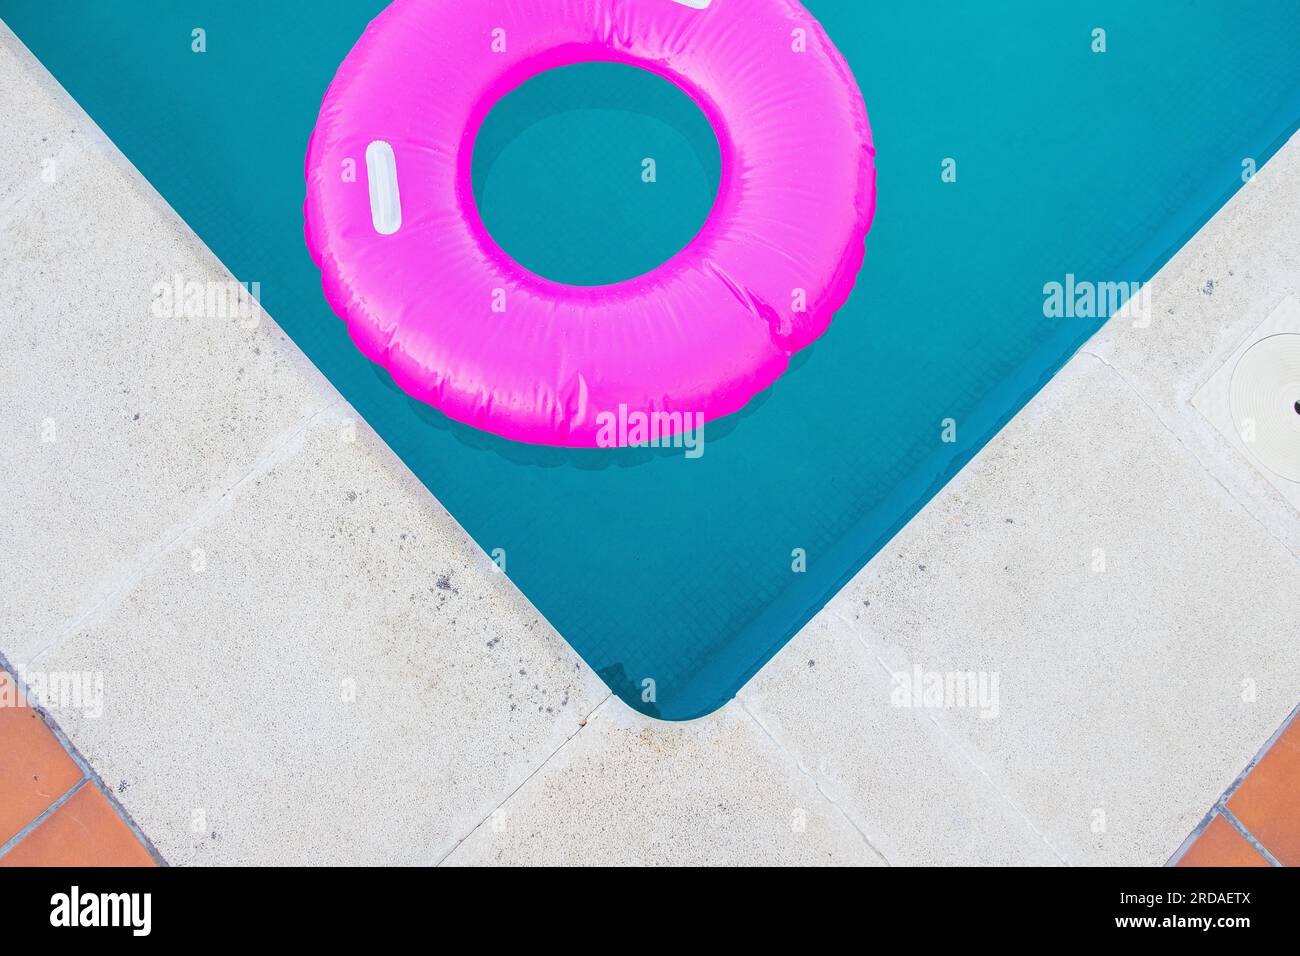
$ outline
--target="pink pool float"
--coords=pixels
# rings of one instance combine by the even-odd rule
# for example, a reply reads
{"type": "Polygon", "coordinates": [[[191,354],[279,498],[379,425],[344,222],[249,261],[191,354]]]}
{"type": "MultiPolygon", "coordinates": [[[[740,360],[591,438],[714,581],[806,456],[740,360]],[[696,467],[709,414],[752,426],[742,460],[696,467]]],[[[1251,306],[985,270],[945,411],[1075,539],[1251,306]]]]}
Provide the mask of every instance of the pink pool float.
{"type": "Polygon", "coordinates": [[[610,416],[651,418],[662,436],[736,411],[785,372],[791,355],[820,337],[853,288],[875,206],[874,152],[865,105],[847,63],[809,12],[793,0],[399,0],[374,19],[342,64],[326,94],[306,156],[306,236],[329,302],[364,355],[387,368],[402,390],[466,424],[518,441],[561,446],[611,445],[610,416]],[[669,79],[695,101],[714,127],[722,158],[719,194],[702,230],[680,253],[646,275],[611,285],[578,288],[546,280],[515,263],[489,236],[475,208],[470,163],[480,123],[501,97],[542,71],[588,61],[618,61],[669,79]]]}

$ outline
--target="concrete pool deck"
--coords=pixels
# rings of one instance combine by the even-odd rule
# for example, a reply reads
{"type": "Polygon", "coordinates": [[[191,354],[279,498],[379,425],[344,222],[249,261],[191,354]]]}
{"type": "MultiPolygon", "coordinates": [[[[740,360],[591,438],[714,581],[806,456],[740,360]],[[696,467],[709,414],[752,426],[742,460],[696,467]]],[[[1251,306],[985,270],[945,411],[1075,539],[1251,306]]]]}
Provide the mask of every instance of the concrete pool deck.
{"type": "Polygon", "coordinates": [[[103,696],[46,710],[168,863],[540,863],[1165,864],[1300,702],[1300,520],[1287,499],[1191,402],[1246,337],[1300,289],[1300,141],[1292,140],[1169,264],[1151,285],[1151,327],[1112,322],[719,713],[685,725],[654,723],[619,702],[264,313],[245,319],[158,319],[151,306],[159,281],[230,282],[224,268],[5,27],[0,33],[0,276],[9,322],[0,361],[4,429],[0,655],[29,683],[82,674],[103,696]],[[900,698],[899,672],[926,681],[969,674],[981,692],[971,707],[900,698]]]}

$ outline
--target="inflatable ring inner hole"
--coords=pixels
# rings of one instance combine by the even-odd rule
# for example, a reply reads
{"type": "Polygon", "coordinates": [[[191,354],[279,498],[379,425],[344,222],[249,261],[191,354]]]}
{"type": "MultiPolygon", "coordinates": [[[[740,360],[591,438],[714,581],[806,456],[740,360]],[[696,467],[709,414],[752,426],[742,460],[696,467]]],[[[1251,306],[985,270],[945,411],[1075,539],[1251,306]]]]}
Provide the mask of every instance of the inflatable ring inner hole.
{"type": "Polygon", "coordinates": [[[721,152],[717,133],[699,104],[681,87],[657,73],[629,62],[587,61],[545,70],[529,77],[497,100],[484,118],[473,143],[471,178],[476,211],[492,240],[522,267],[548,280],[574,286],[610,285],[651,272],[687,247],[706,222],[720,192],[721,152]]]}

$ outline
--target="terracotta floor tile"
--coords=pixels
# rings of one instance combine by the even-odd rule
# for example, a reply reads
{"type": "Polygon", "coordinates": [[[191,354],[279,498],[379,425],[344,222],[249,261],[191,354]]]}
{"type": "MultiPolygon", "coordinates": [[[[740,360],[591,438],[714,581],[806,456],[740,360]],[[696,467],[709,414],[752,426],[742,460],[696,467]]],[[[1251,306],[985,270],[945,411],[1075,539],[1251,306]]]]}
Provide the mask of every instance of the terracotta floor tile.
{"type": "Polygon", "coordinates": [[[1270,865],[1267,860],[1256,851],[1236,829],[1221,816],[1216,815],[1178,863],[1181,867],[1265,867],[1270,865]]]}
{"type": "Polygon", "coordinates": [[[94,784],[88,782],[38,827],[16,844],[10,852],[0,859],[0,866],[154,866],[154,861],[132,832],[94,784]]]}
{"type": "Polygon", "coordinates": [[[81,779],[82,773],[41,718],[31,708],[12,706],[17,696],[13,678],[7,673],[0,670],[0,846],[36,818],[81,779]]]}
{"type": "Polygon", "coordinates": [[[1261,844],[1286,866],[1300,866],[1300,720],[1293,722],[1261,759],[1228,803],[1229,809],[1251,832],[1261,844]]]}

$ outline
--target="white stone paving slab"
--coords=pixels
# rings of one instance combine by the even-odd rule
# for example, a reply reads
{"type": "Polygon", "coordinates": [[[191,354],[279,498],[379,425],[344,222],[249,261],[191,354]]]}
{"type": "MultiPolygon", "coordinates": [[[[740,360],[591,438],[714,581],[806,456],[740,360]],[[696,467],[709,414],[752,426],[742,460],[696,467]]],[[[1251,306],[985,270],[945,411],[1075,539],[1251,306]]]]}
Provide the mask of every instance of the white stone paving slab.
{"type": "Polygon", "coordinates": [[[446,865],[885,865],[852,823],[820,793],[813,779],[802,773],[782,746],[770,738],[735,701],[705,719],[674,725],[651,721],[612,697],[589,719],[587,726],[445,860],[446,865]]]}
{"type": "MultiPolygon", "coordinates": [[[[1071,864],[1161,864],[1300,699],[1300,563],[1209,475],[1115,373],[1094,357],[1080,354],[826,608],[845,621],[840,630],[861,640],[888,673],[996,675],[996,716],[985,716],[986,706],[923,707],[993,786],[1071,864]]],[[[876,758],[867,748],[874,712],[891,705],[877,695],[866,701],[819,693],[817,720],[806,720],[809,696],[762,694],[781,722],[778,737],[799,748],[808,766],[830,758],[835,784],[875,769],[876,758]]],[[[809,636],[805,631],[742,696],[787,683],[809,636]]],[[[879,791],[860,786],[838,800],[870,814],[879,791]]]]}
{"type": "Polygon", "coordinates": [[[55,714],[72,738],[167,859],[175,864],[409,864],[433,862],[450,850],[571,736],[608,691],[375,436],[342,405],[317,414],[277,457],[239,486],[236,506],[194,527],[149,565],[133,588],[96,622],[80,628],[34,664],[44,672],[103,672],[105,708],[97,719],[74,710],[55,714]]]}
{"type": "Polygon", "coordinates": [[[6,653],[20,664],[135,581],[143,562],[173,541],[200,510],[225,508],[227,490],[312,415],[338,398],[322,377],[255,304],[243,317],[236,308],[192,317],[159,314],[155,286],[181,279],[224,292],[232,277],[133,173],[92,147],[64,163],[57,179],[31,196],[0,234],[0,288],[4,289],[5,334],[0,342],[0,469],[7,505],[0,514],[0,544],[6,557],[0,577],[4,598],[0,621],[6,653]]]}
{"type": "Polygon", "coordinates": [[[778,739],[892,865],[1060,865],[1063,861],[1054,848],[928,711],[892,705],[893,678],[862,628],[836,613],[824,612],[807,625],[739,695],[745,707],[778,739]]]}

